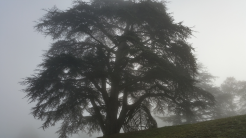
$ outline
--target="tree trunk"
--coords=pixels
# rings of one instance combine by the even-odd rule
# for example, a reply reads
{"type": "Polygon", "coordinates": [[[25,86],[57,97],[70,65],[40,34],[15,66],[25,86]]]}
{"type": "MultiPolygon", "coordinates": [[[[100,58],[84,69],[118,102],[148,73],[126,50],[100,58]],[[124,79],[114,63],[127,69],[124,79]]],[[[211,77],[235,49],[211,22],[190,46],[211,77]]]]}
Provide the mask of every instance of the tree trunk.
{"type": "Polygon", "coordinates": [[[117,114],[118,112],[118,106],[114,101],[114,103],[112,102],[110,106],[111,107],[108,111],[108,112],[105,124],[105,131],[104,136],[106,136],[119,133],[120,131],[120,127],[121,129],[120,125],[122,124],[118,124],[117,114]]]}
{"type": "Polygon", "coordinates": [[[111,79],[112,83],[111,86],[111,90],[109,100],[109,104],[106,110],[107,110],[107,113],[105,125],[105,131],[104,135],[106,136],[119,133],[123,123],[122,119],[117,119],[118,116],[119,104],[118,98],[120,90],[119,91],[119,86],[121,79],[120,80],[121,73],[125,65],[121,65],[123,64],[123,59],[126,55],[126,51],[127,45],[125,42],[121,42],[115,55],[116,56],[115,60],[114,71],[112,72],[111,79]]]}

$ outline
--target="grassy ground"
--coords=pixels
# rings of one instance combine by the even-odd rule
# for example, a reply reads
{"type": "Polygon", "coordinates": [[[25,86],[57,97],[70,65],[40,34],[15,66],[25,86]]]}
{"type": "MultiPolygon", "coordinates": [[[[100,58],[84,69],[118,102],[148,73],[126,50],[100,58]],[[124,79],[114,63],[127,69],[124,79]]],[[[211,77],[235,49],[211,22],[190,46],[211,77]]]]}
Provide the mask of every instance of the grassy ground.
{"type": "Polygon", "coordinates": [[[176,126],[164,127],[156,129],[152,129],[143,131],[134,132],[122,134],[118,134],[107,137],[108,138],[246,138],[246,115],[241,115],[243,116],[238,116],[209,121],[193,124],[182,125],[176,126]]]}

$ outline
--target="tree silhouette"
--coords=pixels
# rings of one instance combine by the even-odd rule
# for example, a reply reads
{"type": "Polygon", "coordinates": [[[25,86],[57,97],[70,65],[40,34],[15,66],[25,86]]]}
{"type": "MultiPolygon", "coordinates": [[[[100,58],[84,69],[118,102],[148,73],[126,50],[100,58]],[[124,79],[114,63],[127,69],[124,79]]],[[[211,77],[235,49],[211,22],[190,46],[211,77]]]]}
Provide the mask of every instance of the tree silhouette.
{"type": "Polygon", "coordinates": [[[219,99],[222,101],[224,109],[224,116],[233,116],[241,114],[245,114],[246,112],[245,108],[246,104],[245,100],[246,98],[246,81],[239,81],[237,80],[233,77],[227,77],[223,83],[221,85],[221,91],[222,91],[224,95],[225,96],[219,99]]]}
{"type": "Polygon", "coordinates": [[[138,1],[128,0],[94,0],[89,3],[81,1],[76,1],[70,10],[61,11],[55,7],[46,11],[46,15],[42,17],[35,27],[40,32],[53,38],[54,42],[49,50],[44,55],[44,60],[39,66],[37,73],[30,77],[27,77],[22,83],[27,86],[24,90],[31,102],[37,102],[36,106],[32,108],[32,114],[38,119],[44,120],[43,129],[53,125],[58,121],[62,121],[60,129],[58,131],[60,138],[64,138],[71,134],[76,133],[81,130],[88,130],[88,134],[98,131],[102,131],[104,135],[119,133],[122,126],[126,132],[135,130],[152,128],[157,126],[155,121],[149,112],[152,108],[156,112],[162,112],[167,108],[177,108],[183,103],[189,100],[191,96],[199,98],[193,91],[195,82],[194,77],[197,71],[196,60],[192,52],[193,48],[185,41],[192,33],[191,29],[179,23],[175,23],[173,19],[166,11],[165,3],[149,0],[142,0],[138,1]]]}
{"type": "Polygon", "coordinates": [[[213,84],[216,77],[210,74],[202,64],[198,64],[198,73],[196,77],[197,82],[196,82],[192,92],[192,95],[188,95],[190,96],[184,100],[184,102],[179,103],[180,105],[172,110],[168,110],[167,115],[166,113],[164,117],[158,115],[158,118],[173,125],[177,125],[190,123],[194,123],[213,119],[218,113],[219,115],[218,110],[221,106],[216,105],[215,100],[211,100],[213,99],[212,93],[216,98],[217,94],[218,94],[222,93],[219,88],[213,84]]]}

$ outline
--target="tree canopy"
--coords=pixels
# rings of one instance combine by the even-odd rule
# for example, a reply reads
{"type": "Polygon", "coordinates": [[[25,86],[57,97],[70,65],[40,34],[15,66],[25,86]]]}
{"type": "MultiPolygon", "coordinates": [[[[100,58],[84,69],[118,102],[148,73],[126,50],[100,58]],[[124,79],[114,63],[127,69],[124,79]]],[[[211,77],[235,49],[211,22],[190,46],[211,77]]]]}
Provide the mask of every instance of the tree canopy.
{"type": "Polygon", "coordinates": [[[24,90],[31,102],[36,102],[36,106],[32,108],[32,113],[35,118],[43,120],[43,129],[62,121],[61,126],[58,132],[60,138],[64,138],[81,130],[87,130],[88,134],[98,131],[102,131],[104,135],[118,133],[122,127],[125,132],[157,127],[156,122],[149,112],[152,110],[157,113],[161,113],[168,109],[179,112],[184,110],[189,111],[189,107],[199,107],[214,101],[213,96],[199,87],[195,87],[195,77],[197,73],[197,66],[192,47],[186,40],[192,35],[192,30],[181,23],[176,23],[172,17],[166,10],[165,3],[149,0],[142,0],[138,1],[132,0],[94,0],[90,2],[75,1],[72,7],[63,11],[55,7],[47,10],[47,12],[39,21],[35,27],[37,31],[52,37],[54,41],[51,45],[50,49],[45,53],[43,62],[40,64],[36,74],[26,78],[22,83],[27,86],[24,90]]]}

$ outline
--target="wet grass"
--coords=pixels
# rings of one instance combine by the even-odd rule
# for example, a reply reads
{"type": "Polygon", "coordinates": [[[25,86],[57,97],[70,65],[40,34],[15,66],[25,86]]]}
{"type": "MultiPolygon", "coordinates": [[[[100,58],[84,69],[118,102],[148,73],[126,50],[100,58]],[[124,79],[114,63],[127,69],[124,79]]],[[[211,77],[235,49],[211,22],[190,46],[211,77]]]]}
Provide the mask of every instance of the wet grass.
{"type": "Polygon", "coordinates": [[[122,134],[117,134],[106,137],[104,138],[246,138],[246,115],[240,115],[242,116],[238,116],[220,119],[192,124],[165,127],[154,129],[147,130],[128,133],[122,134]]]}

